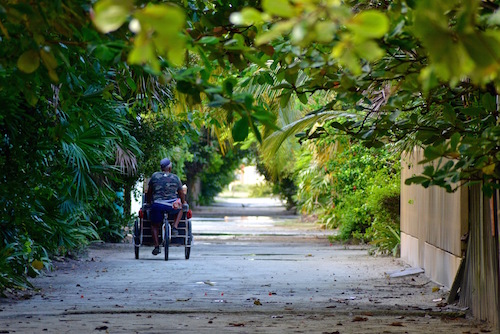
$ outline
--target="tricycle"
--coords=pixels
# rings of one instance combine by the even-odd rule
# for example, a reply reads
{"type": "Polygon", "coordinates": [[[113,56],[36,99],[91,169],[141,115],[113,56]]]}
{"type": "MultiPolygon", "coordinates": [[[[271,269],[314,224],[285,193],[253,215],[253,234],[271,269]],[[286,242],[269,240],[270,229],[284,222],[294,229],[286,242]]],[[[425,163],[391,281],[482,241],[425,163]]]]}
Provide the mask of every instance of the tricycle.
{"type": "MultiPolygon", "coordinates": [[[[169,258],[169,246],[184,246],[185,250],[185,260],[189,259],[193,240],[191,218],[188,203],[184,204],[182,209],[183,213],[177,229],[178,232],[176,236],[172,236],[172,227],[175,217],[165,212],[159,235],[159,241],[160,245],[164,250],[164,258],[166,262],[169,258]]],[[[139,211],[139,215],[134,224],[133,236],[135,255],[135,259],[139,259],[139,251],[141,246],[150,246],[154,247],[154,243],[151,229],[150,212],[150,204],[143,204],[142,208],[139,211]]]]}

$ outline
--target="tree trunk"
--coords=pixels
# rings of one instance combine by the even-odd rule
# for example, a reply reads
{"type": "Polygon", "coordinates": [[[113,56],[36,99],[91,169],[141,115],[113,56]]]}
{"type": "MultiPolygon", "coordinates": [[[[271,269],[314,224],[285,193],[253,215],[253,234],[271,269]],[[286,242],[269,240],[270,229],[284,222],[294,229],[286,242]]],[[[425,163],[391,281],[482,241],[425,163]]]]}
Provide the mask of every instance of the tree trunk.
{"type": "Polygon", "coordinates": [[[198,198],[201,192],[201,183],[198,177],[194,176],[196,177],[189,178],[186,185],[188,186],[188,203],[189,203],[191,207],[195,208],[199,205],[199,201],[198,198]]]}
{"type": "Polygon", "coordinates": [[[124,213],[125,217],[130,217],[131,211],[131,198],[132,186],[127,182],[124,187],[124,213]]]}

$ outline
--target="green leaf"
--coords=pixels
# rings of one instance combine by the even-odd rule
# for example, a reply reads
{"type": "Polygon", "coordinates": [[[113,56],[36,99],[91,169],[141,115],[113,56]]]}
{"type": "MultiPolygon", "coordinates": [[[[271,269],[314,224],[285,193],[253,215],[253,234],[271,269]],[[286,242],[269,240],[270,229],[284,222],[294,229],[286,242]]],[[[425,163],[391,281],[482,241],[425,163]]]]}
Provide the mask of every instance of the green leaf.
{"type": "Polygon", "coordinates": [[[223,89],[226,94],[231,96],[233,93],[233,89],[236,84],[236,80],[232,78],[228,78],[230,79],[225,80],[223,84],[223,89]]]}
{"type": "Polygon", "coordinates": [[[333,40],[336,29],[336,26],[334,22],[328,21],[320,21],[315,24],[314,29],[316,33],[316,39],[318,42],[325,43],[331,42],[333,40]]]}
{"type": "Polygon", "coordinates": [[[290,91],[281,95],[280,100],[280,104],[281,108],[285,108],[287,106],[291,96],[291,92],[290,91]]]}
{"type": "Polygon", "coordinates": [[[40,52],[41,60],[45,66],[49,71],[54,69],[57,68],[58,64],[56,59],[49,47],[45,47],[40,50],[40,52]]]}
{"type": "Polygon", "coordinates": [[[443,116],[445,120],[453,124],[456,120],[456,114],[453,108],[450,104],[446,104],[444,107],[443,112],[443,116]]]}
{"type": "Polygon", "coordinates": [[[26,51],[19,57],[17,62],[17,66],[22,72],[27,73],[32,73],[37,70],[40,64],[40,58],[39,53],[35,50],[29,50],[27,51],[26,51]]]}
{"type": "MultiPolygon", "coordinates": [[[[262,59],[250,53],[244,53],[243,56],[250,61],[262,67],[266,67],[266,64],[265,59],[262,59]]],[[[269,83],[272,84],[272,83],[273,82],[269,83]]]]}
{"type": "Polygon", "coordinates": [[[245,107],[249,110],[251,110],[253,106],[254,99],[252,95],[250,94],[244,94],[244,101],[245,107]]]}
{"type": "Polygon", "coordinates": [[[359,37],[363,39],[377,38],[381,38],[388,32],[389,26],[389,21],[386,15],[380,12],[373,10],[367,10],[353,17],[351,21],[347,25],[348,29],[355,33],[356,37],[359,37]]]}
{"type": "Polygon", "coordinates": [[[269,13],[268,14],[286,18],[291,18],[294,14],[294,9],[292,5],[290,4],[288,0],[263,0],[262,2],[262,6],[265,12],[269,13]]]}
{"type": "Polygon", "coordinates": [[[183,47],[176,47],[169,49],[166,55],[167,55],[168,60],[172,62],[172,64],[179,66],[181,66],[183,63],[185,55],[185,51],[184,51],[183,47]]]}
{"type": "Polygon", "coordinates": [[[236,41],[236,44],[241,47],[245,46],[245,37],[243,35],[236,33],[235,33],[232,40],[236,41]]]}
{"type": "Polygon", "coordinates": [[[253,113],[252,116],[259,120],[260,121],[273,121],[277,118],[276,117],[273,113],[261,109],[253,113]]]}
{"type": "Polygon", "coordinates": [[[469,116],[477,117],[478,116],[484,112],[484,109],[479,107],[470,107],[466,108],[462,108],[460,109],[463,114],[469,116]]]}
{"type": "Polygon", "coordinates": [[[458,131],[451,136],[450,143],[451,149],[452,151],[456,151],[456,149],[460,141],[461,137],[460,133],[458,131]]]}
{"type": "Polygon", "coordinates": [[[133,79],[129,77],[128,78],[127,76],[126,81],[128,85],[132,91],[136,91],[137,90],[137,86],[133,79]]]}
{"type": "Polygon", "coordinates": [[[373,41],[365,41],[356,45],[355,50],[359,57],[367,60],[370,61],[378,60],[384,56],[384,52],[378,45],[378,44],[373,41]]]}
{"type": "Polygon", "coordinates": [[[213,45],[218,44],[219,42],[219,38],[212,36],[203,36],[199,41],[200,44],[213,45]]]}
{"type": "Polygon", "coordinates": [[[247,138],[249,130],[248,127],[248,121],[246,118],[242,118],[235,123],[232,129],[232,135],[233,139],[237,142],[245,140],[247,138]]]}
{"type": "Polygon", "coordinates": [[[424,167],[424,172],[423,170],[422,174],[427,176],[432,177],[435,171],[435,169],[433,165],[428,165],[424,167]]]}
{"type": "Polygon", "coordinates": [[[215,94],[213,100],[207,104],[210,107],[222,107],[226,105],[231,101],[227,99],[218,94],[215,94]]]}
{"type": "Polygon", "coordinates": [[[443,147],[439,147],[429,146],[425,148],[424,152],[424,156],[429,160],[433,160],[443,156],[444,152],[442,148],[443,147]]]}
{"type": "Polygon", "coordinates": [[[112,61],[115,57],[116,56],[116,52],[107,46],[100,44],[102,45],[97,45],[94,50],[94,55],[101,60],[105,62],[107,62],[112,61]]]}
{"type": "Polygon", "coordinates": [[[285,80],[293,86],[296,82],[298,77],[298,70],[297,68],[293,68],[291,69],[287,69],[285,72],[285,80]]]}
{"type": "Polygon", "coordinates": [[[286,83],[282,83],[278,85],[272,87],[271,89],[275,90],[278,89],[284,89],[282,88],[288,89],[292,89],[293,87],[290,83],[284,82],[286,83]]]}
{"type": "Polygon", "coordinates": [[[438,86],[439,82],[435,71],[433,66],[429,66],[421,70],[421,72],[419,76],[419,80],[421,81],[424,92],[428,92],[432,89],[438,86]]]}
{"type": "Polygon", "coordinates": [[[279,22],[273,25],[270,30],[258,35],[255,39],[255,41],[256,45],[260,45],[265,44],[274,40],[288,33],[293,27],[295,23],[294,21],[286,21],[284,22],[279,22]]]}
{"type": "Polygon", "coordinates": [[[484,174],[488,175],[492,175],[494,173],[496,165],[494,164],[496,163],[492,163],[492,164],[487,165],[483,167],[481,169],[484,174]]]}
{"type": "Polygon", "coordinates": [[[37,95],[33,93],[34,92],[30,89],[27,89],[23,92],[27,102],[32,106],[35,106],[37,103],[39,99],[37,95]]]}
{"type": "Polygon", "coordinates": [[[405,185],[418,184],[420,184],[424,182],[430,180],[426,177],[422,176],[416,176],[408,178],[405,181],[405,185]]]}
{"type": "Polygon", "coordinates": [[[94,13],[93,22],[97,28],[99,30],[103,33],[108,33],[116,30],[122,26],[126,21],[133,7],[133,0],[100,0],[95,4],[94,9],[94,13]]]}
{"type": "Polygon", "coordinates": [[[361,138],[364,140],[366,140],[372,137],[374,133],[374,131],[375,130],[371,129],[367,131],[362,134],[361,138]]]}
{"type": "Polygon", "coordinates": [[[152,64],[153,69],[158,71],[159,73],[160,67],[159,63],[156,57],[156,53],[153,45],[151,41],[146,39],[146,36],[138,35],[135,41],[134,47],[130,53],[129,52],[128,59],[129,63],[134,64],[141,65],[148,64],[152,64]]]}
{"type": "Polygon", "coordinates": [[[249,26],[254,25],[259,25],[263,23],[264,21],[262,18],[262,13],[256,9],[255,8],[247,7],[248,8],[244,8],[241,12],[236,12],[231,14],[230,17],[230,22],[236,25],[245,25],[249,26]]]}
{"type": "Polygon", "coordinates": [[[307,104],[308,103],[308,99],[306,93],[300,93],[299,95],[298,93],[298,97],[300,101],[304,104],[307,104]]]}
{"type": "Polygon", "coordinates": [[[252,126],[253,132],[255,136],[259,143],[262,143],[262,137],[258,128],[254,125],[253,128],[252,126]]]}
{"type": "Polygon", "coordinates": [[[185,20],[185,12],[180,8],[175,6],[163,4],[154,5],[150,4],[133,15],[140,23],[141,29],[134,41],[134,46],[145,51],[144,55],[140,55],[141,51],[137,51],[135,57],[142,58],[142,62],[150,65],[155,73],[159,71],[160,68],[157,56],[166,56],[170,62],[176,65],[181,65],[184,60],[184,55],[185,38],[180,31],[184,28],[185,20]],[[152,46],[146,47],[148,43],[152,46]]]}
{"type": "Polygon", "coordinates": [[[481,102],[485,109],[490,112],[494,112],[497,110],[496,99],[491,94],[487,93],[481,97],[481,102]]]}
{"type": "MultiPolygon", "coordinates": [[[[163,4],[154,5],[150,4],[140,11],[136,12],[134,15],[140,22],[141,26],[153,28],[160,36],[162,38],[170,39],[171,38],[177,38],[178,34],[185,24],[185,12],[180,8],[175,6],[163,4]]],[[[173,41],[166,40],[164,43],[171,44],[173,41]]]]}

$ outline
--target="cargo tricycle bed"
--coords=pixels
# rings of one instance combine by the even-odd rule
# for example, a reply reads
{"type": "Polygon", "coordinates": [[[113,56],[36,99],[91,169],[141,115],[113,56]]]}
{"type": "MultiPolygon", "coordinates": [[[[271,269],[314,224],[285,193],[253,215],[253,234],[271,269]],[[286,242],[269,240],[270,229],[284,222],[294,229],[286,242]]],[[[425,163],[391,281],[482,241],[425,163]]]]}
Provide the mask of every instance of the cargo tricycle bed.
{"type": "MultiPolygon", "coordinates": [[[[177,229],[179,233],[175,236],[172,236],[172,226],[174,223],[175,215],[164,214],[164,216],[159,235],[159,244],[163,249],[165,262],[169,259],[169,246],[184,246],[185,250],[185,260],[189,259],[193,238],[191,224],[191,220],[188,216],[189,207],[188,204],[184,204],[182,209],[183,213],[177,229]]],[[[150,216],[151,212],[150,205],[146,204],[139,210],[139,217],[135,220],[133,234],[133,238],[135,254],[135,259],[139,259],[139,251],[141,246],[145,246],[154,247],[154,243],[151,228],[151,223],[150,216]]]]}

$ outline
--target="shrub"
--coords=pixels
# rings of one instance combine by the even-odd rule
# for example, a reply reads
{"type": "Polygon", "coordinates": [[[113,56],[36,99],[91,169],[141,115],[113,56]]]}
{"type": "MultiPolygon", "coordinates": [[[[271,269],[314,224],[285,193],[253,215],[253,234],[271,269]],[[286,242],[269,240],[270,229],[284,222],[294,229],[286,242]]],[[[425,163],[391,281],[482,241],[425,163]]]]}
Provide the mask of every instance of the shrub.
{"type": "Polygon", "coordinates": [[[270,185],[266,182],[262,182],[262,183],[255,184],[250,186],[249,189],[249,197],[255,198],[266,197],[270,197],[273,195],[272,186],[270,185]]]}
{"type": "Polygon", "coordinates": [[[399,155],[392,152],[385,148],[367,148],[356,142],[345,142],[342,149],[338,150],[327,162],[321,164],[314,160],[311,152],[303,152],[302,161],[308,163],[308,168],[303,168],[298,174],[299,189],[296,198],[303,213],[314,213],[318,215],[320,223],[329,228],[338,229],[338,234],[332,239],[344,241],[368,242],[373,245],[373,252],[397,254],[399,242],[399,210],[400,170],[399,155]]]}

